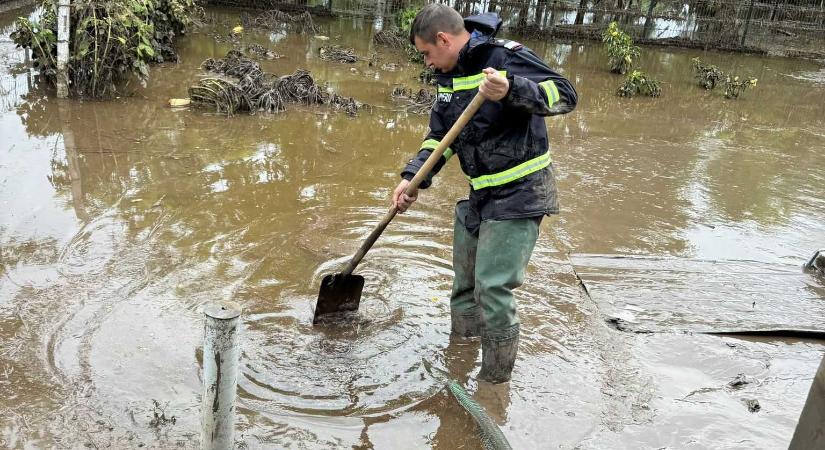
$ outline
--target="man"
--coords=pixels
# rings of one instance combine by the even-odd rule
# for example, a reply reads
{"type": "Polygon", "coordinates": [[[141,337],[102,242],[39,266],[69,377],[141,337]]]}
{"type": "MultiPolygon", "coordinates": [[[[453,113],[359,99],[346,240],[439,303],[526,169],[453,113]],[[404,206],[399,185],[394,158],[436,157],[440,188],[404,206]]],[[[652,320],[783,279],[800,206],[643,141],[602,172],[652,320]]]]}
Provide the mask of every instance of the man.
{"type": "Polygon", "coordinates": [[[478,378],[493,383],[509,381],[516,356],[519,338],[519,322],[512,291],[523,283],[524,272],[534,247],[543,215],[558,214],[557,192],[550,158],[547,132],[543,117],[572,111],[577,103],[577,94],[569,81],[551,69],[529,49],[516,42],[494,38],[502,23],[494,12],[463,18],[454,9],[442,4],[429,4],[418,13],[411,26],[410,40],[436,74],[438,96],[430,117],[430,130],[417,156],[408,163],[401,173],[403,179],[393,193],[393,201],[402,213],[417,199],[417,192],[409,197],[404,192],[411,179],[477,92],[486,98],[485,102],[420,186],[423,190],[452,155],[457,155],[462,169],[469,179],[471,188],[468,200],[459,201],[455,209],[453,256],[454,278],[451,299],[451,331],[453,336],[469,337],[482,336],[482,366],[478,378]]]}

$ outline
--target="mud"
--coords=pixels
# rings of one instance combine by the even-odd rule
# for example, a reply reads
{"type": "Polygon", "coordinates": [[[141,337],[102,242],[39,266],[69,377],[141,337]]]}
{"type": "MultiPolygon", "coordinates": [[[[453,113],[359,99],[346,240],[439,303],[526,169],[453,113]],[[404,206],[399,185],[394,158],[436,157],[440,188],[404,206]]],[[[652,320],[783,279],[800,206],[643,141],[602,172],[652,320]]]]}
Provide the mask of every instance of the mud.
{"type": "Polygon", "coordinates": [[[0,389],[0,447],[197,448],[200,431],[203,305],[220,298],[244,305],[236,429],[239,448],[266,448],[482,448],[474,423],[427,366],[447,371],[481,404],[514,448],[787,448],[825,346],[818,340],[714,335],[674,330],[817,329],[825,320],[823,280],[800,268],[825,241],[825,158],[825,91],[820,67],[810,62],[679,50],[645,50],[641,61],[647,73],[664,83],[661,99],[621,99],[613,94],[621,80],[609,74],[601,47],[536,41],[524,42],[576,84],[582,100],[574,114],[547,120],[562,204],[562,215],[544,221],[524,286],[517,293],[523,335],[511,383],[494,393],[475,380],[480,364],[479,345],[449,342],[452,214],[455,201],[466,197],[466,178],[452,162],[409,212],[396,218],[357,269],[366,279],[359,319],[346,326],[312,327],[312,308],[323,276],[341,269],[386,211],[402,165],[414,154],[427,130],[427,116],[410,114],[391,99],[395,86],[414,88],[421,67],[407,62],[404,52],[374,48],[372,23],[358,19],[317,19],[321,34],[361,55],[381,51],[382,63],[396,63],[399,70],[322,61],[316,35],[248,30],[238,37],[238,45],[259,44],[285,58],[258,61],[263,71],[285,75],[303,67],[332,87],[375,107],[353,119],[316,105],[298,105],[281,114],[224,116],[197,109],[169,109],[168,98],[183,98],[205,59],[224,57],[234,43],[215,42],[208,33],[226,34],[240,19],[238,12],[211,10],[214,26],[183,38],[180,63],[154,66],[150,81],[109,102],[56,102],[35,88],[23,54],[7,41],[14,16],[0,15],[0,389]],[[690,59],[695,57],[759,79],[759,86],[734,102],[708,93],[692,79],[690,59]],[[654,333],[620,333],[604,324],[609,316],[654,333]],[[733,388],[727,385],[740,374],[756,381],[733,388]],[[749,412],[748,400],[758,400],[759,411],[749,412]]]}

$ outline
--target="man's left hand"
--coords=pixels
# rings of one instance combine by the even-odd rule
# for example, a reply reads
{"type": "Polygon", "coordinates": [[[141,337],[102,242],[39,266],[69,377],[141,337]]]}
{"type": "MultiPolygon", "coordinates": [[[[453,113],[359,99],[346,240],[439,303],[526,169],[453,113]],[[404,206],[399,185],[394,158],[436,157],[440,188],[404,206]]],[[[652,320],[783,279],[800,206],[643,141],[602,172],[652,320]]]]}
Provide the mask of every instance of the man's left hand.
{"type": "Polygon", "coordinates": [[[500,75],[496,69],[491,68],[487,68],[482,71],[486,76],[481,82],[479,89],[479,93],[488,100],[493,101],[500,101],[507,95],[509,88],[509,82],[507,78],[500,75]]]}

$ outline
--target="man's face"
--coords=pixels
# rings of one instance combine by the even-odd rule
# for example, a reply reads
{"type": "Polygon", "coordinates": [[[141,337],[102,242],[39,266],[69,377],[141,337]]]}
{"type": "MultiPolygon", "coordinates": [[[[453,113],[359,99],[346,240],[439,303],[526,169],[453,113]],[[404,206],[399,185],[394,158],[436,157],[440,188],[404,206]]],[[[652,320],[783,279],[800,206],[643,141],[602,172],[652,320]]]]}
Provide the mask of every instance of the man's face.
{"type": "Polygon", "coordinates": [[[447,72],[453,69],[457,63],[459,51],[455,37],[449,34],[440,31],[436,36],[436,43],[430,43],[423,40],[417,36],[415,38],[415,44],[416,48],[424,57],[425,65],[434,69],[440,70],[442,72],[447,72]]]}

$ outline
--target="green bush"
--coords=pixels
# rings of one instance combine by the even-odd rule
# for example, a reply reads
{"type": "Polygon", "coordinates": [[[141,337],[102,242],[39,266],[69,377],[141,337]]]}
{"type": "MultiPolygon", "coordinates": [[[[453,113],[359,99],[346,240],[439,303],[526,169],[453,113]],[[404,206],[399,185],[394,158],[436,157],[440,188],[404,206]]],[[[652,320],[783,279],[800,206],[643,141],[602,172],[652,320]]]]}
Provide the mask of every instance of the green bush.
{"type": "Polygon", "coordinates": [[[421,7],[415,6],[409,6],[399,11],[396,15],[396,24],[401,31],[405,35],[409,35],[409,34],[413,20],[421,9],[421,7]]]}
{"type": "Polygon", "coordinates": [[[699,58],[693,58],[692,63],[694,74],[700,85],[709,90],[714,89],[718,81],[722,79],[724,75],[720,69],[716,66],[711,64],[706,64],[700,61],[699,58]]]}
{"type": "Polygon", "coordinates": [[[606,30],[602,33],[602,39],[606,46],[608,57],[608,62],[611,72],[615,73],[624,74],[631,70],[640,54],[639,48],[633,45],[633,42],[630,36],[621,30],[616,22],[611,22],[606,30]]]}
{"type": "MultiPolygon", "coordinates": [[[[103,98],[114,95],[119,85],[135,74],[143,81],[148,77],[148,64],[177,58],[172,44],[175,36],[181,34],[190,26],[195,7],[193,0],[74,0],[70,15],[70,26],[68,72],[70,92],[73,96],[103,98]]],[[[39,20],[31,21],[22,17],[17,19],[15,31],[10,35],[18,46],[31,49],[35,67],[39,69],[40,79],[52,84],[56,83],[57,53],[57,29],[56,0],[44,0],[43,13],[39,20]]]]}
{"type": "Polygon", "coordinates": [[[748,77],[740,79],[740,77],[728,75],[725,81],[725,89],[724,94],[727,99],[735,99],[739,97],[741,93],[747,89],[755,87],[757,83],[757,79],[748,77]]]}
{"type": "Polygon", "coordinates": [[[660,82],[651,78],[643,72],[636,70],[634,70],[627,75],[623,83],[617,91],[617,96],[628,97],[632,97],[638,95],[642,95],[652,97],[659,97],[661,93],[660,82]]]}

